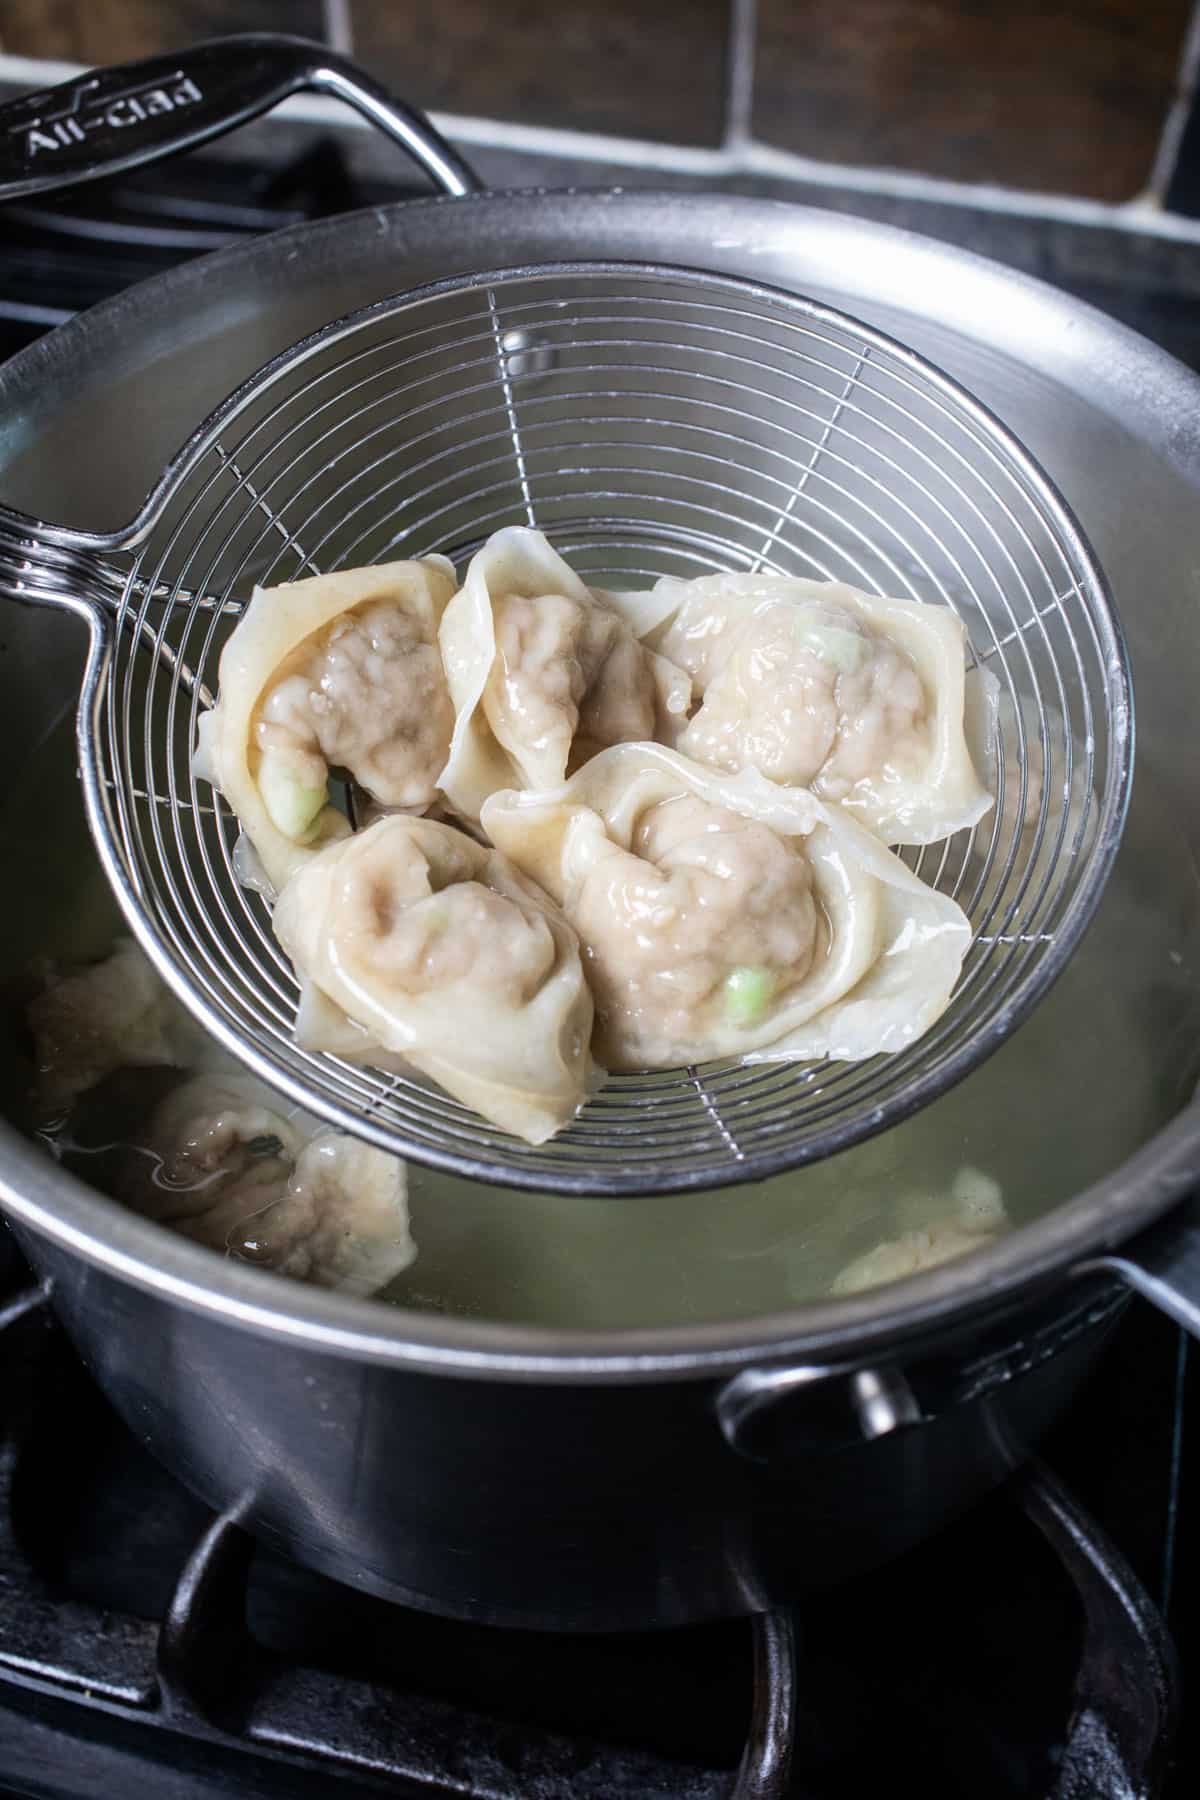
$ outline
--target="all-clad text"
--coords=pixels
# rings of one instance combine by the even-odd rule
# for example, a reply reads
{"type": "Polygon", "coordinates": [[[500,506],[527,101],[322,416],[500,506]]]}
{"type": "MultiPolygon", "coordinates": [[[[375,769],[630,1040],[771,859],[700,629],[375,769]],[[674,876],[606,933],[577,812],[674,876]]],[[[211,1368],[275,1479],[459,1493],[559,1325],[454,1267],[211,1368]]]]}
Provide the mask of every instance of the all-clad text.
{"type": "Polygon", "coordinates": [[[71,102],[56,114],[48,114],[13,129],[24,134],[26,154],[31,157],[85,143],[93,132],[104,129],[119,130],[135,126],[153,117],[174,112],[203,100],[203,92],[193,79],[178,73],[162,81],[98,100],[92,91],[99,83],[95,80],[82,83],[73,91],[71,102]]]}

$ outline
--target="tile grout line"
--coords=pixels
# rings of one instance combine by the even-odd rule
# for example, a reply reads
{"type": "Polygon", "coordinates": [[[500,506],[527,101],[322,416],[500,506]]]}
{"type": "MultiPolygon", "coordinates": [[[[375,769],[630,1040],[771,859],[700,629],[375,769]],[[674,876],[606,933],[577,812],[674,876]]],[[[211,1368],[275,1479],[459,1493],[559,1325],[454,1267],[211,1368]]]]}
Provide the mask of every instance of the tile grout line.
{"type": "Polygon", "coordinates": [[[756,68],[757,20],[757,0],[729,0],[729,13],[723,146],[729,152],[749,142],[752,134],[754,88],[756,68]]]}
{"type": "Polygon", "coordinates": [[[1193,0],[1192,10],[1179,60],[1174,92],[1169,105],[1148,182],[1148,191],[1153,200],[1161,202],[1175,173],[1185,128],[1193,105],[1200,104],[1200,0],[1193,0]]]}
{"type": "Polygon", "coordinates": [[[322,0],[323,24],[323,35],[329,47],[340,55],[349,56],[353,55],[353,31],[349,0],[322,0]]]}

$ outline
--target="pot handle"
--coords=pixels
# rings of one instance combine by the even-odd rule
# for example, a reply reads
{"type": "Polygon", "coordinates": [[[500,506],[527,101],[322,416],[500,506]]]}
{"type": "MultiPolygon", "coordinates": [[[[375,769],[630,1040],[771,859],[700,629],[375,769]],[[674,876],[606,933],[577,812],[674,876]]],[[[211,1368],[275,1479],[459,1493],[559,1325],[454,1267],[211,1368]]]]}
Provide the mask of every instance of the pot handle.
{"type": "Polygon", "coordinates": [[[1100,1274],[1114,1276],[1194,1336],[1200,1339],[1200,1193],[1195,1194],[1129,1242],[1075,1266],[1072,1272],[1077,1278],[1100,1274]]]}
{"type": "Polygon", "coordinates": [[[804,1435],[810,1452],[831,1449],[909,1429],[922,1423],[922,1409],[905,1375],[892,1365],[868,1366],[852,1363],[790,1364],[748,1368],[733,1376],[719,1388],[714,1399],[717,1422],[728,1446],[752,1461],[769,1462],[771,1453],[762,1440],[762,1427],[794,1399],[816,1399],[804,1435]]]}
{"type": "Polygon", "coordinates": [[[130,169],[194,147],[242,125],[303,89],[332,95],[349,104],[408,153],[446,194],[460,196],[481,189],[474,172],[419,111],[402,103],[349,62],[316,42],[279,34],[255,33],[210,40],[180,52],[90,72],[60,85],[22,96],[0,107],[0,201],[47,193],[130,169]]]}

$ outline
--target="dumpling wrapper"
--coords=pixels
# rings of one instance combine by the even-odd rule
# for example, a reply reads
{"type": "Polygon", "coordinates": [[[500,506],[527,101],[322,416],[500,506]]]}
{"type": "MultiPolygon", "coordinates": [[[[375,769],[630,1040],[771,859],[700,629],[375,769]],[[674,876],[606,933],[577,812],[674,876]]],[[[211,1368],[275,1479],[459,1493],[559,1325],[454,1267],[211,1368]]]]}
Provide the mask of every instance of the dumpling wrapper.
{"type": "Polygon", "coordinates": [[[552,788],[598,749],[621,742],[670,737],[685,724],[692,691],[687,677],[638,640],[665,620],[674,602],[643,594],[616,596],[588,588],[538,531],[515,526],[496,532],[470,562],[462,588],[446,608],[438,637],[456,717],[450,752],[439,784],[459,814],[477,820],[486,796],[503,788],[552,788]]]}
{"type": "Polygon", "coordinates": [[[318,993],[305,993],[297,1023],[298,1039],[305,1047],[394,1067],[396,1058],[499,1126],[532,1143],[542,1143],[573,1116],[596,1079],[589,1046],[594,1015],[574,933],[549,900],[496,852],[442,823],[395,815],[319,852],[283,889],[272,917],[275,931],[303,982],[318,993]]]}
{"type": "Polygon", "coordinates": [[[165,1097],[132,1147],[121,1195],[140,1212],[195,1242],[301,1281],[362,1297],[379,1291],[411,1264],[417,1253],[409,1230],[406,1165],[382,1150],[323,1127],[250,1076],[235,1072],[189,1078],[165,1097]]]}
{"type": "Polygon", "coordinates": [[[830,1291],[838,1296],[854,1294],[934,1268],[996,1241],[1011,1228],[999,1184],[988,1175],[968,1165],[959,1170],[952,1181],[949,1200],[942,1198],[940,1205],[929,1196],[910,1196],[896,1207],[915,1221],[897,1236],[881,1242],[846,1265],[832,1282],[830,1291]]]}
{"type": "Polygon", "coordinates": [[[701,703],[674,745],[692,758],[730,772],[749,765],[782,784],[810,787],[822,799],[839,801],[887,845],[930,844],[979,821],[993,803],[972,759],[963,717],[968,704],[984,713],[971,735],[987,739],[993,729],[997,684],[986,671],[966,676],[966,635],[959,617],[947,606],[877,597],[843,584],[765,573],[662,579],[651,592],[669,615],[649,641],[690,676],[701,703]]]}
{"type": "Polygon", "coordinates": [[[607,1068],[675,1067],[721,1057],[856,1060],[910,1046],[943,1013],[972,936],[969,922],[954,900],[929,888],[854,819],[805,791],[780,787],[751,769],[726,777],[661,746],[619,746],[600,753],[555,793],[498,793],[484,807],[483,826],[499,848],[558,901],[580,937],[597,1011],[596,1055],[607,1068]]]}
{"type": "Polygon", "coordinates": [[[216,1046],[178,1002],[133,938],[119,937],[108,957],[92,965],[70,972],[49,971],[43,991],[28,1004],[27,1019],[35,1041],[38,1111],[48,1116],[62,1113],[109,1075],[121,1068],[207,1066],[216,1046]]]}
{"type": "Polygon", "coordinates": [[[419,808],[433,801],[454,718],[436,644],[438,627],[455,585],[452,566],[442,557],[331,573],[256,591],[220,655],[218,701],[200,720],[194,773],[217,786],[237,816],[253,857],[242,847],[237,871],[246,884],[277,892],[320,845],[346,835],[350,825],[328,801],[326,780],[330,759],[343,766],[381,802],[419,808]]]}

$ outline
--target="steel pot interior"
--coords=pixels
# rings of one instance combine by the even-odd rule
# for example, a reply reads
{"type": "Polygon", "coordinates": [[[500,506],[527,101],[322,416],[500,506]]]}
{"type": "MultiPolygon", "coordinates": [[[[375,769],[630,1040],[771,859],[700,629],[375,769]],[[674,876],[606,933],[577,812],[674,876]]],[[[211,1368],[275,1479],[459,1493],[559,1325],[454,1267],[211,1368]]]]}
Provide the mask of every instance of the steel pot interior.
{"type": "MultiPolygon", "coordinates": [[[[1200,1073],[1200,924],[1195,760],[1182,754],[1200,681],[1200,515],[1195,444],[1167,416],[1200,418],[1200,383],[1127,332],[1039,286],[937,245],[868,224],[747,201],[671,199],[671,209],[639,195],[460,200],[355,216],[223,253],[112,302],[25,353],[0,374],[0,494],[49,518],[111,526],[132,513],[166,453],[235,378],[311,326],[395,288],[503,253],[508,262],[560,254],[658,257],[754,272],[857,312],[941,361],[1029,443],[1078,513],[1108,572],[1131,644],[1141,734],[1133,808],[1114,879],[1080,951],[1037,1014],[980,1070],[913,1120],[822,1165],[751,1188],[629,1201],[576,1200],[478,1186],[413,1169],[410,1194],[418,1259],[389,1292],[394,1311],[333,1300],[229,1265],[117,1212],[51,1164],[42,1173],[9,1141],[0,1160],[24,1216],[146,1280],[183,1282],[189,1296],[286,1329],[350,1331],[365,1340],[502,1348],[533,1358],[578,1350],[727,1349],[771,1335],[864,1330],[1021,1283],[1153,1214],[1196,1164],[1196,1130],[1176,1124],[1200,1073]],[[964,1165],[996,1179],[1017,1232],[999,1248],[859,1302],[827,1302],[839,1267],[897,1229],[927,1197],[933,1215],[964,1165]]],[[[110,945],[117,918],[91,851],[75,790],[71,714],[82,648],[78,632],[49,614],[5,616],[0,681],[0,832],[12,878],[0,897],[0,969],[5,995],[0,1107],[18,1121],[29,1073],[18,1000],[38,958],[97,956],[110,945]]]]}

